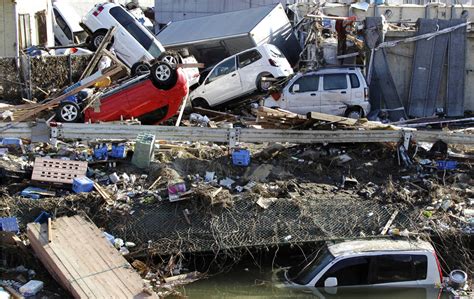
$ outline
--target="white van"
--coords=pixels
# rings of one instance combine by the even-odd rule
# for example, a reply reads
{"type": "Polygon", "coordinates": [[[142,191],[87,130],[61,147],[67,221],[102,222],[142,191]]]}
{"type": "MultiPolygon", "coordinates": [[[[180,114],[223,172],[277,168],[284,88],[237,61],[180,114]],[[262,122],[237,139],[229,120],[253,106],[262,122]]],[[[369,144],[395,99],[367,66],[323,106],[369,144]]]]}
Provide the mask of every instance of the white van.
{"type": "MultiPolygon", "coordinates": [[[[101,4],[97,4],[83,17],[81,25],[91,37],[89,47],[93,52],[99,46],[109,29],[115,26],[117,30],[113,38],[113,47],[117,57],[132,69],[132,75],[138,75],[149,71],[151,63],[155,60],[164,61],[171,64],[182,63],[196,63],[195,59],[188,54],[184,57],[178,54],[165,52],[164,48],[151,32],[144,25],[141,21],[123,7],[117,4],[111,3],[105,3],[101,4]]],[[[183,68],[188,81],[188,87],[196,83],[199,78],[199,72],[197,68],[183,68]]]]}
{"type": "Polygon", "coordinates": [[[53,25],[53,30],[55,38],[55,44],[59,46],[65,46],[73,44],[79,44],[85,42],[87,37],[87,34],[81,26],[79,25],[81,20],[79,16],[69,4],[59,1],[55,1],[52,6],[54,18],[53,25]]]}
{"type": "Polygon", "coordinates": [[[344,116],[357,119],[368,115],[370,108],[368,93],[368,87],[360,68],[354,67],[337,67],[335,68],[324,68],[316,71],[312,71],[295,75],[283,88],[280,93],[273,93],[263,101],[263,105],[272,108],[276,107],[296,113],[305,115],[309,112],[319,112],[328,114],[344,116]]]}
{"type": "Polygon", "coordinates": [[[112,3],[104,3],[102,4],[97,4],[83,17],[81,25],[88,33],[91,37],[90,44],[90,50],[96,50],[105,36],[108,30],[114,26],[118,28],[114,36],[113,46],[117,55],[124,63],[130,67],[137,62],[142,61],[149,61],[160,56],[165,50],[164,48],[148,29],[145,28],[136,18],[120,5],[112,3]]]}
{"type": "Polygon", "coordinates": [[[262,77],[273,78],[284,78],[294,73],[291,66],[286,58],[277,47],[271,44],[265,44],[260,46],[246,50],[225,59],[212,68],[206,78],[202,81],[201,85],[191,92],[190,97],[193,106],[208,107],[215,106],[253,92],[257,90],[262,92],[266,92],[270,86],[269,81],[263,81],[262,77]]]}

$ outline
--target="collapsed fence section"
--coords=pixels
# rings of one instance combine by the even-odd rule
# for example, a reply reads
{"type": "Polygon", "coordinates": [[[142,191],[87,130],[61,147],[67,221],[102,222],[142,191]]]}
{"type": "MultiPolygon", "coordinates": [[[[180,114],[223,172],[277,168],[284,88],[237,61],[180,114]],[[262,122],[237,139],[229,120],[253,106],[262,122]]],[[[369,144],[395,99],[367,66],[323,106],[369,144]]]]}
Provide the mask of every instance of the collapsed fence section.
{"type": "Polygon", "coordinates": [[[91,58],[91,55],[63,55],[61,56],[39,56],[31,57],[27,56],[17,57],[0,57],[0,99],[10,104],[16,104],[20,103],[22,98],[31,99],[44,99],[48,92],[54,89],[60,89],[77,81],[91,58]]]}

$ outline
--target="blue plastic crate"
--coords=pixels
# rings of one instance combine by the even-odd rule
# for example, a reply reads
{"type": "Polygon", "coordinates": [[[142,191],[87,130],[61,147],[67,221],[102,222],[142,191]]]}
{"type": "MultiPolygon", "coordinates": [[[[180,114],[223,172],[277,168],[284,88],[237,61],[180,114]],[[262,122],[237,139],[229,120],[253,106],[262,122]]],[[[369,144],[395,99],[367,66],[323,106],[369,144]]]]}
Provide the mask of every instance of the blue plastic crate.
{"type": "Polygon", "coordinates": [[[440,161],[435,161],[437,162],[437,166],[438,170],[453,170],[457,168],[457,161],[452,161],[442,160],[440,161]]]}
{"type": "Polygon", "coordinates": [[[248,166],[250,163],[250,151],[248,150],[241,149],[237,150],[234,150],[232,154],[232,161],[234,165],[239,166],[248,166]]]}
{"type": "Polygon", "coordinates": [[[112,150],[110,154],[111,157],[114,158],[120,159],[121,158],[125,158],[126,156],[126,148],[125,144],[113,144],[112,146],[112,150]]]}
{"type": "Polygon", "coordinates": [[[107,144],[105,144],[98,146],[95,148],[94,149],[94,158],[98,160],[106,160],[108,156],[108,148],[107,144]]]}
{"type": "Polygon", "coordinates": [[[2,145],[6,146],[9,145],[14,145],[20,147],[22,144],[22,140],[18,138],[3,138],[2,143],[2,145]]]}
{"type": "Polygon", "coordinates": [[[9,232],[19,233],[19,229],[18,222],[16,217],[8,217],[6,218],[0,218],[0,231],[4,231],[9,232]]]}
{"type": "Polygon", "coordinates": [[[73,180],[73,184],[72,189],[75,193],[88,192],[92,191],[94,183],[93,181],[86,177],[80,177],[78,178],[74,178],[73,180]]]}

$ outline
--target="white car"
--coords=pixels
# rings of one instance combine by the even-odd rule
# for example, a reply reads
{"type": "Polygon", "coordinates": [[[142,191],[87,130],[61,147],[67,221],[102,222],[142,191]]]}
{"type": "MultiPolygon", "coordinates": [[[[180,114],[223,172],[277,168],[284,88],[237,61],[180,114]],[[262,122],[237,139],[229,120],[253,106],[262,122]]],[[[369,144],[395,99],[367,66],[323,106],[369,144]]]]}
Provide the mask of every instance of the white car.
{"type": "Polygon", "coordinates": [[[85,42],[87,35],[83,28],[79,25],[80,21],[80,17],[69,4],[59,1],[54,2],[52,7],[54,16],[53,26],[53,30],[55,38],[55,44],[61,46],[65,46],[73,44],[79,44],[85,42]]]}
{"type": "Polygon", "coordinates": [[[319,112],[328,114],[344,116],[357,119],[368,115],[370,108],[368,93],[368,87],[360,68],[354,67],[338,67],[336,68],[326,68],[315,71],[297,74],[287,83],[279,93],[273,93],[268,97],[264,99],[263,105],[272,108],[276,107],[296,113],[305,115],[309,112],[319,112]]]}
{"type": "Polygon", "coordinates": [[[263,81],[262,77],[279,78],[286,77],[294,73],[288,61],[276,46],[269,44],[265,44],[239,53],[225,59],[212,68],[200,86],[191,92],[190,97],[193,106],[208,107],[212,107],[256,91],[257,90],[263,92],[267,91],[271,83],[268,81],[263,81]]]}
{"type": "Polygon", "coordinates": [[[284,283],[279,287],[314,288],[322,288],[327,289],[336,288],[375,287],[408,287],[429,286],[435,289],[441,288],[443,279],[440,265],[433,247],[430,243],[419,240],[368,239],[362,240],[347,241],[328,245],[316,254],[309,257],[308,262],[284,270],[277,273],[279,281],[284,283]]]}
{"type": "MultiPolygon", "coordinates": [[[[90,49],[95,50],[101,43],[109,29],[115,26],[117,30],[113,38],[113,47],[117,57],[132,69],[132,75],[142,74],[149,71],[150,65],[155,60],[164,61],[171,64],[182,63],[194,63],[195,61],[188,62],[189,57],[184,58],[180,55],[166,52],[164,47],[146,27],[132,14],[123,7],[117,4],[111,3],[105,3],[101,4],[97,4],[83,17],[81,25],[88,33],[91,37],[90,44],[90,49]]],[[[198,81],[198,68],[184,68],[188,81],[188,85],[191,85],[198,81]]]]}

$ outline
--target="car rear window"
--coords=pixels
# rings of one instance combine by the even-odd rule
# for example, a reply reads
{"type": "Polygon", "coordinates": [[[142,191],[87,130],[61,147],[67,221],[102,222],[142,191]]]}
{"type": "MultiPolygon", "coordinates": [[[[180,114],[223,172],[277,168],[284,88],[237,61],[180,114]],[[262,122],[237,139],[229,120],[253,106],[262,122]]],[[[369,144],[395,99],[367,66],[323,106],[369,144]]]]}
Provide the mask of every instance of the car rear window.
{"type": "Polygon", "coordinates": [[[358,88],[360,87],[360,83],[358,78],[356,74],[349,74],[351,84],[351,88],[358,88]]]}
{"type": "Polygon", "coordinates": [[[394,255],[382,255],[374,257],[374,275],[372,283],[375,284],[422,280],[426,279],[427,275],[427,257],[424,255],[417,255],[401,254],[397,255],[393,254],[394,255]]]}
{"type": "Polygon", "coordinates": [[[238,58],[239,68],[242,68],[247,66],[257,61],[262,58],[261,54],[256,50],[252,50],[238,55],[238,58]]]}
{"type": "Polygon", "coordinates": [[[347,89],[347,79],[346,74],[326,74],[328,75],[324,75],[323,86],[324,90],[332,90],[347,89]]]}

